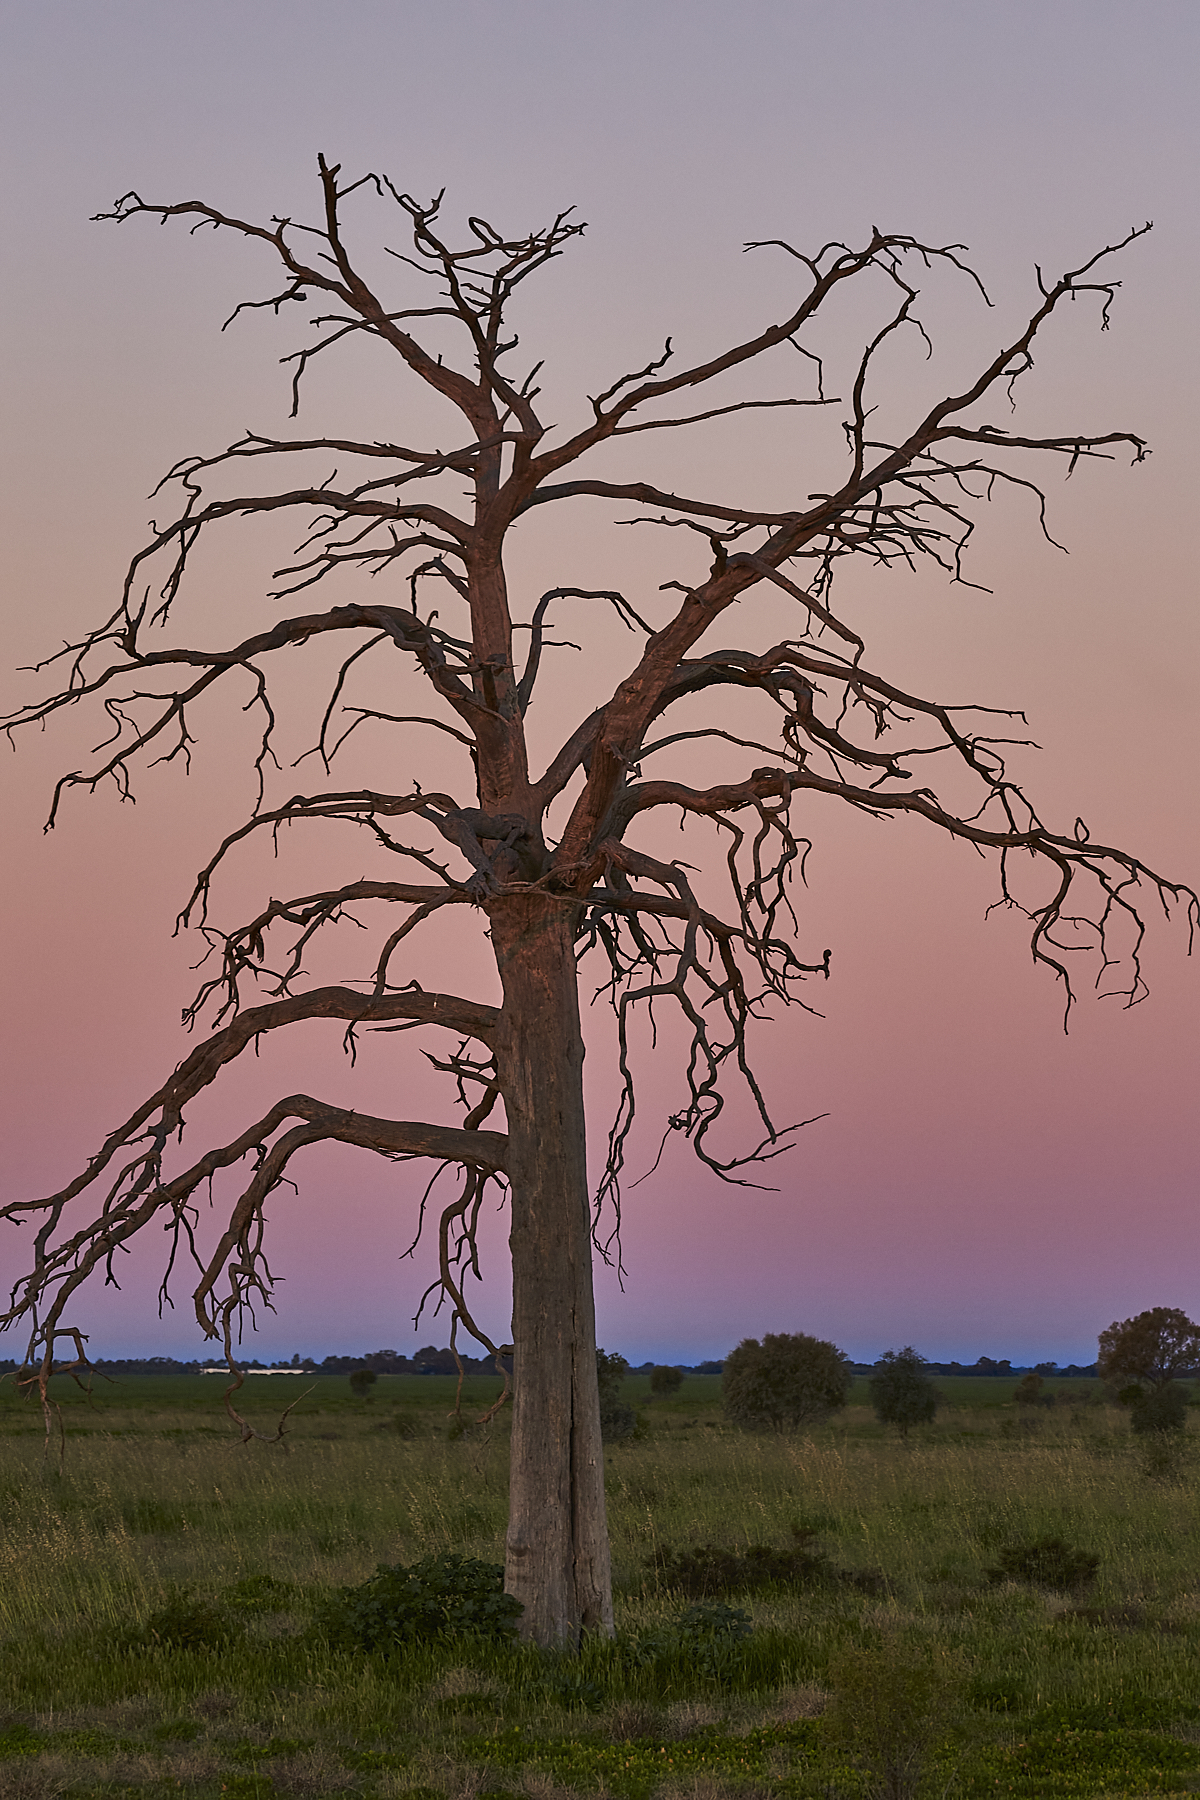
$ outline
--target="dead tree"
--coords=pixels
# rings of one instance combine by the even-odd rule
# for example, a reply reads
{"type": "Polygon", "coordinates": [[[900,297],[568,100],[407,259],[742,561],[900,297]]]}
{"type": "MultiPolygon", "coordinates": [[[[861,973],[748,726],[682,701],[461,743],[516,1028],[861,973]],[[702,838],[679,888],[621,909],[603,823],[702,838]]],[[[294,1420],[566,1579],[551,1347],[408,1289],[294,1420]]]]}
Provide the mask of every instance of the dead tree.
{"type": "Polygon", "coordinates": [[[921,698],[873,670],[863,639],[834,603],[834,575],[844,557],[928,567],[959,579],[976,503],[1007,482],[1045,502],[1021,464],[1036,456],[1065,465],[1146,447],[1133,432],[1029,438],[988,422],[1031,366],[1034,336],[1063,301],[1092,300],[1105,327],[1117,284],[1100,266],[1139,231],[1040,289],[1029,319],[963,390],[915,408],[911,426],[884,442],[872,420],[872,377],[897,334],[916,331],[919,272],[949,267],[988,300],[960,250],[875,231],[859,249],[832,242],[810,256],[783,242],[747,247],[793,260],[796,292],[784,316],[714,356],[678,369],[671,347],[604,387],[574,428],[547,427],[505,313],[519,285],[563,252],[583,228],[568,213],[524,237],[506,237],[479,217],[451,238],[438,213],[374,174],[350,183],[320,160],[321,222],[247,222],[199,201],[157,206],[128,193],[107,219],[187,220],[254,241],[283,269],[280,289],[253,306],[316,302],[313,335],[293,359],[293,417],[307,366],[335,346],[363,337],[446,403],[449,449],[329,437],[244,436],[217,454],[180,461],[160,484],[173,509],[134,557],[112,616],[56,658],[68,670],[57,691],[10,718],[9,729],[91,703],[106,710],[113,731],[91,766],[58,782],[49,824],[68,790],[111,782],[126,796],[138,759],[187,758],[200,701],[219,686],[260,711],[259,802],[204,866],[180,920],[207,935],[213,961],[185,1022],[209,1033],[58,1193],[5,1209],[35,1229],[30,1270],[14,1289],[6,1322],[30,1327],[28,1359],[46,1377],[78,1287],[154,1219],[201,1271],[194,1298],[200,1328],[229,1354],[241,1308],[270,1299],[262,1207],[303,1145],[329,1139],[462,1172],[440,1224],[440,1282],[455,1321],[494,1352],[463,1291],[484,1194],[506,1188],[511,1222],[515,1370],[507,1579],[534,1642],[560,1644],[612,1625],[591,1285],[598,1209],[615,1204],[635,1103],[628,1026],[637,1009],[676,1007],[687,1038],[686,1102],[669,1123],[712,1171],[735,1182],[786,1147],[752,1072],[747,1033],[765,1003],[794,1001],[830,961],[798,953],[790,884],[809,846],[795,818],[812,792],[876,816],[908,814],[997,858],[1000,902],[1028,912],[1033,955],[1071,991],[1066,952],[1089,941],[1104,968],[1121,955],[1126,999],[1141,997],[1139,894],[1195,915],[1195,897],[1121,849],[1093,843],[1082,823],[1055,832],[1005,770],[1013,716],[921,698]],[[435,1060],[454,1079],[463,1114],[456,1124],[373,1117],[292,1093],[190,1162],[177,1149],[191,1101],[263,1035],[314,1017],[344,1020],[348,1030],[436,1028],[455,1042],[435,1060]],[[845,436],[823,490],[775,511],[599,476],[590,454],[628,434],[676,431],[750,409],[841,407],[845,436]],[[194,546],[228,521],[275,512],[302,517],[300,546],[272,596],[290,598],[364,569],[381,580],[326,610],[297,610],[222,648],[177,647],[168,635],[194,546]],[[679,576],[646,597],[566,586],[510,599],[505,541],[517,521],[599,500],[628,521],[675,530],[679,576]],[[272,900],[250,921],[220,932],[209,919],[210,886],[225,857],[256,835],[320,820],[360,826],[396,875],[272,900]],[[602,602],[639,641],[625,680],[572,729],[545,767],[530,767],[525,726],[556,614],[575,603],[602,602]],[[316,743],[328,785],[285,797],[270,790],[276,653],[331,633],[346,648],[316,743]],[[367,721],[423,723],[459,756],[464,778],[443,791],[338,790],[330,769],[347,732],[367,721]],[[622,1096],[598,1193],[588,1195],[578,963],[598,955],[618,1028],[622,1096]],[[502,1004],[423,990],[408,973],[413,933],[448,907],[473,908],[491,938],[502,1004]],[[702,904],[683,865],[634,846],[631,832],[664,807],[712,825],[725,852],[730,900],[722,915],[702,904]],[[397,259],[403,293],[382,297],[346,246],[346,200],[356,192],[392,208],[412,241],[397,259]],[[878,323],[837,398],[806,336],[849,283],[865,283],[878,323]],[[358,985],[303,986],[302,958],[316,936],[351,916],[373,932],[375,947],[358,985]],[[726,742],[730,779],[703,789],[655,773],[656,758],[693,736],[726,742]],[[344,700],[360,658],[425,683],[423,706],[351,707],[344,700]],[[732,400],[717,382],[780,349],[803,372],[804,392],[732,400]],[[732,1078],[747,1085],[763,1121],[758,1149],[727,1155],[712,1136],[732,1078]],[[242,1163],[250,1175],[214,1248],[198,1244],[198,1191],[213,1175],[242,1163]],[[720,633],[726,615],[752,631],[754,597],[783,594],[795,619],[786,641],[731,648],[720,633]],[[753,698],[763,726],[745,739],[720,722],[724,689],[753,698]],[[941,758],[974,799],[940,800],[927,775],[941,758]],[[710,709],[701,728],[681,728],[672,708],[702,693],[710,709]],[[546,826],[548,810],[573,782],[578,789],[557,842],[546,826]],[[1018,860],[1046,873],[1039,898],[1011,879],[1018,860]],[[456,331],[462,356],[436,353],[456,331]]]}

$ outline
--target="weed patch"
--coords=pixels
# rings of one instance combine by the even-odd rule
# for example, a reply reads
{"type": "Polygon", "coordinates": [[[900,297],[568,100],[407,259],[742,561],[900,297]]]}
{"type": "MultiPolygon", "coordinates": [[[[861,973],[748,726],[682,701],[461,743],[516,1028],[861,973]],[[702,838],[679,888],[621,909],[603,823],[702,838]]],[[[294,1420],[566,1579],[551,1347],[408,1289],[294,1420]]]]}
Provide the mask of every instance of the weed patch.
{"type": "Polygon", "coordinates": [[[1138,1730],[1095,1731],[1091,1730],[1034,1731],[1014,1746],[984,1751],[962,1792],[972,1800],[999,1792],[1023,1800],[1071,1800],[1078,1796],[1093,1800],[1097,1794],[1179,1793],[1182,1779],[1200,1769],[1200,1747],[1138,1730]]]}

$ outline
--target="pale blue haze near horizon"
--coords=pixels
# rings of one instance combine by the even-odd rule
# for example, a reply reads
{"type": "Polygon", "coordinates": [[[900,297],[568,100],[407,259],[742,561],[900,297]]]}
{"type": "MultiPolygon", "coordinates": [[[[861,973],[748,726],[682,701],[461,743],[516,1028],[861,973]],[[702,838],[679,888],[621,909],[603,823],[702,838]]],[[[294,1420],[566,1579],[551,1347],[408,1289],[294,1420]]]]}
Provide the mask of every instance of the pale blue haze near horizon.
{"type": "MultiPolygon", "coordinates": [[[[520,329],[559,418],[673,336],[684,354],[716,348],[760,324],[790,291],[786,257],[741,253],[746,239],[861,240],[872,226],[968,246],[997,306],[991,314],[965,282],[929,281],[938,356],[897,360],[886,399],[900,408],[942,391],[1032,305],[1035,261],[1055,275],[1151,217],[1156,229],[1121,257],[1110,332],[1083,301],[1049,334],[1020,398],[1029,429],[1136,430],[1154,455],[1046,476],[1052,528],[1069,557],[1041,542],[1031,507],[1005,499],[982,516],[970,574],[991,596],[903,573],[854,587],[876,663],[941,696],[1025,708],[1042,754],[1017,757],[1049,820],[1128,846],[1164,874],[1200,882],[1195,743],[1198,645],[1195,565],[1200,7],[1091,0],[592,5],[211,0],[195,6],[0,3],[0,131],[4,145],[3,654],[5,709],[34,690],[13,674],[111,607],[153,508],[145,497],[175,458],[285,423],[288,381],[276,358],[302,340],[302,325],[257,314],[219,333],[236,301],[272,292],[272,269],[247,246],[213,234],[88,222],[130,187],[155,200],[201,196],[246,217],[312,213],[318,150],[353,172],[383,169],[421,198],[445,187],[448,220],[480,212],[513,231],[575,205],[589,232],[530,292],[520,329]]],[[[779,1117],[826,1115],[775,1168],[776,1194],[720,1187],[675,1143],[652,1180],[625,1193],[625,1284],[598,1267],[599,1340],[631,1358],[699,1361],[765,1330],[810,1330],[865,1360],[909,1342],[933,1358],[1091,1361],[1102,1326],[1154,1304],[1200,1312],[1200,1158],[1197,1153],[1199,967],[1181,922],[1150,921],[1147,1001],[1129,1013],[1083,990],[1068,1037],[1053,982],[1033,969],[1017,920],[993,914],[993,872],[910,825],[828,818],[815,806],[801,821],[815,841],[800,916],[802,947],[832,947],[834,976],[804,1012],[762,1027],[758,1056],[779,1117]]],[[[40,834],[53,779],[101,735],[93,718],[31,737],[4,759],[4,1198],[53,1190],[188,1049],[177,1023],[198,951],[170,931],[195,869],[248,803],[237,709],[201,720],[194,775],[159,768],[139,782],[137,807],[75,796],[51,837],[40,834]]],[[[356,1152],[324,1150],[295,1167],[301,1190],[271,1206],[279,1312],[247,1346],[260,1359],[444,1342],[443,1321],[410,1322],[433,1265],[428,1245],[404,1262],[419,1192],[414,1176],[356,1152]]],[[[352,1081],[333,1030],[311,1027],[193,1110],[195,1132],[295,1087],[402,1115],[440,1091],[415,1067],[374,1056],[352,1081]]],[[[120,1293],[96,1289],[76,1313],[98,1354],[204,1356],[184,1279],[162,1324],[155,1313],[161,1237],[128,1261],[120,1293]]],[[[516,549],[514,580],[658,586],[665,548],[576,517],[516,549]]],[[[774,420],[697,436],[674,464],[737,496],[785,491],[809,428],[774,420]]],[[[269,545],[248,533],[203,565],[179,634],[214,641],[241,617],[268,618],[269,545]]],[[[402,438],[406,390],[355,355],[316,373],[304,418],[402,438]]],[[[593,635],[582,659],[560,662],[546,732],[619,674],[623,643],[593,635]]],[[[344,845],[239,870],[222,903],[227,918],[303,870],[357,865],[344,845]]],[[[665,1054],[648,1056],[634,1175],[650,1164],[679,1079],[665,1054]]],[[[614,1094],[607,1029],[594,1019],[588,1068],[593,1144],[602,1143],[614,1094]]],[[[503,1217],[488,1226],[485,1321],[504,1335],[503,1217]]],[[[357,243],[396,241],[391,217],[365,204],[354,216],[357,243]]],[[[488,980],[478,947],[448,936],[432,954],[488,980]]],[[[3,1286],[20,1271],[22,1244],[2,1242],[3,1286]]],[[[803,485],[822,486],[816,450],[803,485]]]]}

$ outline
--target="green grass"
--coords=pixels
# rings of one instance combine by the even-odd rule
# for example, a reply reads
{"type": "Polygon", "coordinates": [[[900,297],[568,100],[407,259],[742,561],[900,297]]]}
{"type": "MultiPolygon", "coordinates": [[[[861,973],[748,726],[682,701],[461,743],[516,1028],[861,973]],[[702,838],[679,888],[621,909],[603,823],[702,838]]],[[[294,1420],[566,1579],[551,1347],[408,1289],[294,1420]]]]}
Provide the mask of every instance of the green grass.
{"type": "MultiPolygon", "coordinates": [[[[41,1412],[0,1383],[0,1795],[12,1800],[99,1796],[357,1795],[432,1800],[606,1792],[631,1800],[655,1795],[867,1796],[870,1776],[834,1738],[826,1712],[831,1676],[856,1650],[929,1662],[953,1700],[925,1770],[930,1794],[1099,1795],[1200,1792],[1200,1559],[1192,1466],[1150,1479],[1124,1414],[1084,1402],[1088,1383],[1072,1382],[1073,1402],[1032,1412],[1012,1404],[1012,1383],[983,1378],[942,1381],[949,1405],[905,1444],[878,1426],[857,1389],[845,1414],[809,1437],[749,1437],[723,1423],[717,1377],[690,1377],[671,1399],[650,1401],[646,1376],[631,1376],[624,1396],[644,1413],[646,1436],[609,1447],[608,1480],[619,1628],[616,1644],[590,1642],[577,1662],[508,1646],[438,1641],[386,1659],[334,1648],[312,1624],[324,1600],[388,1563],[445,1551],[500,1561],[506,1510],[507,1420],[450,1437],[451,1379],[381,1376],[368,1401],[354,1399],[344,1378],[316,1377],[292,1416],[287,1448],[239,1441],[222,1412],[220,1377],[99,1382],[91,1399],[62,1383],[65,1459],[44,1455],[41,1412]],[[689,1600],[655,1576],[656,1551],[796,1543],[795,1531],[825,1553],[820,1572],[798,1586],[724,1597],[753,1616],[750,1637],[700,1657],[672,1627],[689,1600]],[[1101,1558],[1094,1583],[1071,1594],[988,1580],[1001,1550],[1017,1541],[1056,1536],[1101,1558]],[[195,1614],[209,1623],[190,1646],[162,1622],[195,1614]]],[[[307,1382],[247,1381],[243,1407],[264,1428],[307,1382]]],[[[477,1377],[467,1383],[467,1416],[485,1411],[499,1384],[477,1377]]]]}

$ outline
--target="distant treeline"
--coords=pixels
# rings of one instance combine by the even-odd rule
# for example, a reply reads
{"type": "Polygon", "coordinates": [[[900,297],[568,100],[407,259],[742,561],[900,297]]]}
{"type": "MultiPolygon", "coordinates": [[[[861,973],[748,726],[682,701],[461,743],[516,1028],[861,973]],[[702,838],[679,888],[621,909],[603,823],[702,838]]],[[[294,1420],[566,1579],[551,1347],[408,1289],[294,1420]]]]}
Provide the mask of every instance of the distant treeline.
{"type": "MultiPolygon", "coordinates": [[[[247,1371],[281,1370],[339,1375],[366,1368],[377,1374],[455,1374],[457,1369],[452,1351],[427,1345],[409,1357],[388,1348],[356,1356],[328,1356],[320,1361],[297,1354],[288,1361],[265,1363],[253,1358],[239,1365],[247,1371]]],[[[97,1372],[114,1376],[197,1375],[215,1366],[212,1360],[181,1361],[168,1357],[97,1359],[92,1366],[97,1372]]],[[[933,1375],[1013,1378],[1030,1372],[1030,1366],[981,1356],[972,1364],[930,1361],[926,1366],[933,1375]]],[[[1059,1366],[1051,1361],[1033,1365],[1034,1372],[1050,1377],[1081,1378],[1095,1377],[1097,1364],[1059,1366]]],[[[461,1355],[463,1371],[474,1374],[495,1373],[494,1360],[461,1355]]],[[[692,1366],[676,1364],[684,1374],[720,1374],[724,1365],[720,1360],[708,1360],[692,1366]]],[[[0,1374],[15,1372],[19,1365],[11,1359],[0,1359],[0,1374]]],[[[853,1363],[855,1374],[870,1374],[874,1365],[853,1363]]],[[[648,1361],[630,1370],[634,1374],[647,1372],[656,1365],[648,1361]]]]}
{"type": "MultiPolygon", "coordinates": [[[[957,1361],[942,1362],[929,1361],[924,1365],[930,1373],[948,1376],[993,1377],[1012,1377],[1034,1372],[1046,1377],[1087,1378],[1096,1376],[1097,1366],[1095,1362],[1087,1365],[1073,1363],[1060,1367],[1056,1362],[1041,1362],[1036,1365],[1013,1364],[1009,1359],[994,1360],[983,1355],[974,1364],[964,1364],[957,1361]]],[[[855,1372],[865,1375],[873,1372],[873,1364],[853,1364],[855,1372]]]]}

